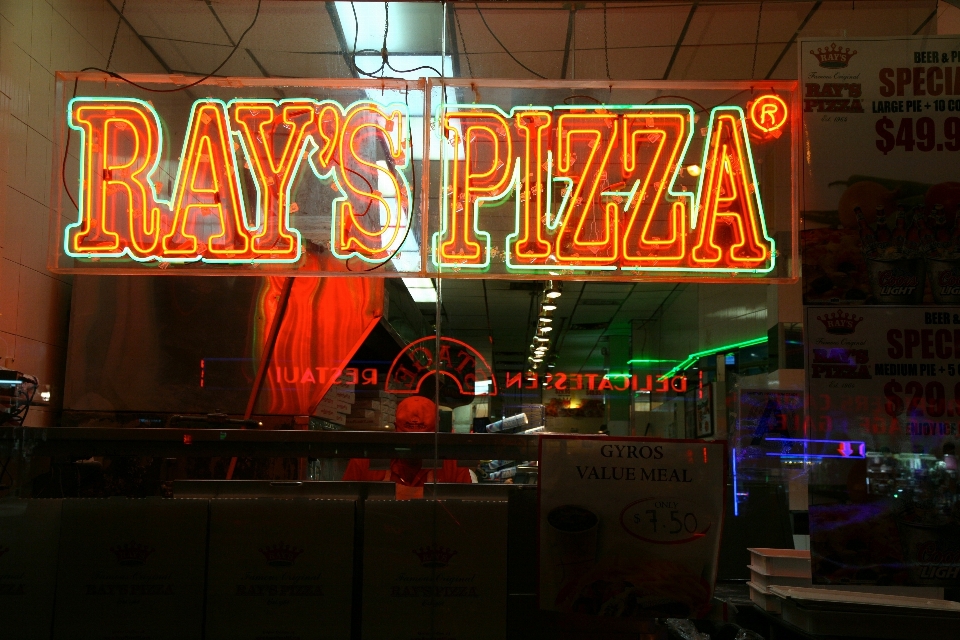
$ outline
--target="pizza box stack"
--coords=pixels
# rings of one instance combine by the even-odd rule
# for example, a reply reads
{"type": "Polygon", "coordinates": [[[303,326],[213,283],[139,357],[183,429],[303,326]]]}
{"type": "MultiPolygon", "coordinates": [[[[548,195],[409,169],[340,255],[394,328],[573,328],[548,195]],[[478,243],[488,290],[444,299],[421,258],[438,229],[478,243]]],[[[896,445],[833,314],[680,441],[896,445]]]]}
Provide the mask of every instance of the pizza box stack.
{"type": "Polygon", "coordinates": [[[352,411],[346,420],[346,426],[351,429],[360,430],[379,430],[392,429],[396,419],[396,409],[397,401],[395,396],[383,391],[374,391],[358,394],[352,407],[352,411]]]}
{"type": "Polygon", "coordinates": [[[339,384],[330,388],[315,410],[314,416],[340,426],[346,425],[347,418],[351,413],[356,397],[355,389],[353,384],[339,384]]]}
{"type": "MultiPolygon", "coordinates": [[[[748,584],[751,600],[766,611],[778,613],[782,612],[783,596],[775,593],[776,589],[798,588],[803,589],[813,587],[810,556],[810,550],[754,548],[748,549],[751,555],[751,563],[748,567],[752,576],[748,584]]],[[[943,600],[944,592],[942,587],[926,587],[891,585],[858,585],[839,584],[835,585],[817,585],[817,590],[840,592],[847,592],[851,594],[872,594],[886,596],[943,600]]]]}
{"type": "Polygon", "coordinates": [[[748,567],[752,576],[748,584],[751,600],[766,611],[781,613],[780,598],[770,593],[769,589],[774,586],[797,587],[812,587],[810,552],[806,550],[760,548],[750,548],[751,563],[748,567]]]}

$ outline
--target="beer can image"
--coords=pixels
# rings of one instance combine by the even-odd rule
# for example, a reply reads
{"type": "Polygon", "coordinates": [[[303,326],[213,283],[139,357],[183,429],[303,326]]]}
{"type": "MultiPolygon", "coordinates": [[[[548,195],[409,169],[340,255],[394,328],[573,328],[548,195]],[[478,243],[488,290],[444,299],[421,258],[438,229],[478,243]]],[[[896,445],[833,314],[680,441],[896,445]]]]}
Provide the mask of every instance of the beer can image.
{"type": "Polygon", "coordinates": [[[896,519],[902,545],[904,565],[909,572],[909,584],[924,586],[954,586],[960,579],[960,543],[960,526],[944,516],[939,522],[918,522],[901,516],[896,519]]]}
{"type": "Polygon", "coordinates": [[[866,260],[871,291],[880,302],[888,304],[920,304],[923,299],[925,284],[925,261],[921,258],[904,258],[883,260],[867,258],[866,260]]]}
{"type": "Polygon", "coordinates": [[[960,259],[927,259],[927,266],[933,298],[936,303],[947,304],[960,303],[960,259]]]}

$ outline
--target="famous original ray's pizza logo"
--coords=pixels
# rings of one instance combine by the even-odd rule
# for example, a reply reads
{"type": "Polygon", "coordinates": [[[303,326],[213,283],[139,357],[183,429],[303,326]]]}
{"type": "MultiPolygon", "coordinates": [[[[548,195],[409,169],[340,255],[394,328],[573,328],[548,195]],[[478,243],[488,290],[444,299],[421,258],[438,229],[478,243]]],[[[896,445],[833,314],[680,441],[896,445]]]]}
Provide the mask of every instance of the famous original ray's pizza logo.
{"type": "Polygon", "coordinates": [[[264,556],[268,564],[275,567],[287,567],[292,565],[299,555],[303,554],[303,549],[295,547],[283,542],[279,542],[274,544],[263,547],[259,549],[260,553],[264,556]]]}
{"type": "Polygon", "coordinates": [[[458,552],[447,547],[435,543],[414,550],[413,552],[419,559],[421,566],[428,568],[440,568],[445,567],[458,552]]]}
{"type": "Polygon", "coordinates": [[[140,566],[144,564],[149,556],[156,550],[149,546],[133,541],[131,542],[113,546],[109,549],[115,556],[119,564],[123,566],[140,566]]]}
{"type": "Polygon", "coordinates": [[[809,53],[817,59],[820,67],[830,69],[846,68],[852,58],[858,52],[849,48],[838,47],[836,43],[832,43],[826,47],[820,47],[815,51],[811,49],[809,53]]]}
{"type": "MultiPolygon", "coordinates": [[[[773,140],[788,120],[785,101],[759,95],[749,118],[738,106],[719,106],[700,116],[688,104],[666,105],[515,107],[508,113],[495,106],[440,104],[433,116],[442,168],[437,231],[422,238],[435,268],[477,273],[488,269],[493,259],[503,260],[510,272],[614,270],[768,273],[774,269],[777,250],[767,228],[750,138],[773,140]],[[511,219],[503,246],[492,246],[492,234],[503,227],[504,210],[511,219]]],[[[407,104],[362,100],[347,106],[331,100],[199,99],[191,107],[180,156],[169,162],[165,129],[153,104],[139,99],[81,97],[68,102],[68,126],[80,134],[79,217],[64,230],[63,252],[74,259],[160,263],[297,263],[306,243],[290,218],[300,210],[294,199],[301,180],[318,180],[334,191],[328,244],[331,254],[340,260],[359,259],[378,266],[395,258],[415,226],[414,141],[412,118],[407,104]]]]}
{"type": "Polygon", "coordinates": [[[865,319],[862,317],[858,317],[852,313],[846,313],[841,310],[835,312],[816,317],[821,322],[828,333],[836,335],[848,335],[854,333],[858,324],[865,319]]]}

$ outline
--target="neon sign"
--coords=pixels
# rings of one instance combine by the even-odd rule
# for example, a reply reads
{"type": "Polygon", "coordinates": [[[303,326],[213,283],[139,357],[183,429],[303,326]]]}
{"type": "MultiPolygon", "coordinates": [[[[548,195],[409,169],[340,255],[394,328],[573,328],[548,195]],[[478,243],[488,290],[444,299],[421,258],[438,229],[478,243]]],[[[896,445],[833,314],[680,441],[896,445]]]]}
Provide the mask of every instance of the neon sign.
{"type": "Polygon", "coordinates": [[[436,351],[438,339],[434,337],[425,337],[408,344],[395,358],[386,377],[385,391],[397,394],[413,394],[419,391],[424,380],[433,374],[450,378],[455,382],[461,394],[468,395],[478,395],[476,382],[489,381],[490,387],[483,395],[497,395],[496,382],[491,368],[482,355],[467,343],[451,338],[443,337],[439,338],[439,351],[436,351]]]}
{"type": "Polygon", "coordinates": [[[540,388],[565,392],[580,390],[600,392],[673,392],[682,393],[687,391],[688,383],[686,376],[674,376],[670,378],[657,378],[653,375],[585,373],[575,372],[551,372],[540,374],[533,372],[506,372],[504,388],[509,389],[513,388],[534,390],[540,388]]]}
{"type": "MultiPolygon", "coordinates": [[[[666,87],[623,82],[609,87],[611,104],[560,105],[571,92],[570,83],[544,83],[545,105],[511,106],[504,81],[385,81],[210,79],[213,95],[192,102],[183,124],[168,126],[150,97],[77,97],[64,101],[67,137],[80,160],[75,184],[57,158],[56,179],[68,186],[60,195],[71,200],[77,183],[75,211],[62,199],[55,218],[60,223],[49,267],[56,272],[109,271],[131,274],[152,266],[173,272],[255,274],[261,264],[267,272],[330,275],[348,272],[448,277],[506,274],[520,278],[576,278],[590,274],[615,279],[718,279],[741,274],[755,279],[795,277],[796,217],[798,134],[792,113],[798,98],[796,83],[719,83],[666,87]],[[314,87],[314,97],[275,98],[279,89],[295,97],[297,87],[314,87]],[[487,86],[497,89],[490,104],[469,103],[487,86]],[[713,108],[668,94],[692,93],[713,108]],[[612,105],[617,94],[638,102],[612,105]],[[304,259],[325,252],[328,259],[318,262],[304,259]]],[[[103,74],[60,74],[59,83],[75,76],[99,93],[134,90],[103,74]]],[[[157,76],[142,76],[146,84],[172,82],[157,76]]]]}
{"type": "MultiPolygon", "coordinates": [[[[484,208],[499,205],[513,195],[517,222],[504,250],[510,270],[638,271],[769,272],[775,267],[776,245],[768,234],[745,114],[739,106],[716,106],[709,114],[697,191],[679,189],[678,180],[694,136],[695,112],[690,105],[517,107],[508,114],[495,106],[441,105],[437,122],[446,142],[441,199],[441,229],[432,236],[432,257],[435,267],[483,270],[489,268],[492,250],[489,233],[483,228],[484,208]]],[[[762,114],[769,119],[781,115],[764,107],[762,114]]],[[[781,99],[783,119],[776,126],[785,124],[786,106],[781,99]]]]}
{"type": "Polygon", "coordinates": [[[410,224],[411,189],[402,171],[409,163],[410,138],[406,106],[363,101],[344,107],[335,102],[308,99],[272,100],[235,99],[227,103],[214,99],[199,99],[193,104],[180,160],[169,198],[161,198],[160,162],[164,144],[160,117],[150,103],[134,98],[74,98],[68,105],[68,126],[81,134],[79,218],[64,231],[64,252],[71,257],[93,259],[130,258],[138,262],[287,263],[299,261],[303,251],[301,234],[290,225],[291,190],[305,158],[318,179],[331,179],[340,196],[333,203],[330,251],[340,259],[355,257],[371,263],[384,263],[399,248],[405,228],[410,224]],[[248,171],[256,194],[256,214],[250,218],[241,189],[240,164],[248,171]],[[385,177],[396,197],[388,200],[374,187],[385,177]],[[379,144],[388,149],[391,163],[378,164],[374,157],[379,144]]]}

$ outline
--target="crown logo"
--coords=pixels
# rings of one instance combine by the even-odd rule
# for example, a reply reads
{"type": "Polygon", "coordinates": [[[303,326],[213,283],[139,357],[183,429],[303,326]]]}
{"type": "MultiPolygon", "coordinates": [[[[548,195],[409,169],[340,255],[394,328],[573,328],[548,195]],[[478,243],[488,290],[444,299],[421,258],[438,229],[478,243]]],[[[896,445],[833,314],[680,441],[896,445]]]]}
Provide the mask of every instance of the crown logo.
{"type": "Polygon", "coordinates": [[[115,546],[110,549],[116,557],[119,564],[125,566],[139,566],[144,564],[148,556],[154,552],[154,548],[135,542],[132,542],[115,546]]]}
{"type": "Polygon", "coordinates": [[[854,333],[857,326],[865,318],[850,314],[844,313],[841,309],[831,314],[825,314],[825,316],[817,316],[817,319],[822,322],[827,332],[832,334],[841,335],[846,335],[854,333]]]}
{"type": "Polygon", "coordinates": [[[422,566],[430,568],[438,568],[446,566],[453,556],[457,554],[457,551],[441,546],[434,544],[428,547],[422,547],[413,551],[418,557],[422,566]]]}
{"type": "Polygon", "coordinates": [[[846,48],[838,47],[834,42],[828,47],[822,48],[818,48],[817,51],[810,50],[810,53],[815,56],[818,60],[820,67],[830,69],[845,68],[853,56],[857,54],[857,51],[846,48]]]}
{"type": "Polygon", "coordinates": [[[267,563],[271,566],[278,567],[284,567],[291,566],[299,555],[303,553],[303,549],[297,548],[283,542],[279,542],[270,546],[263,547],[259,549],[266,559],[267,563]]]}

